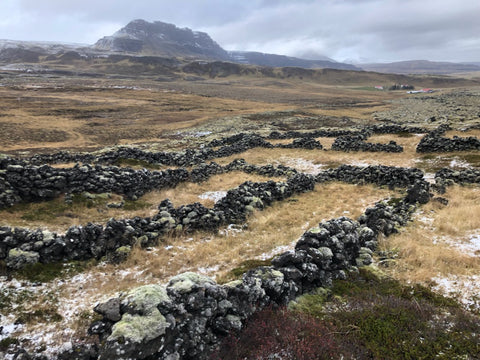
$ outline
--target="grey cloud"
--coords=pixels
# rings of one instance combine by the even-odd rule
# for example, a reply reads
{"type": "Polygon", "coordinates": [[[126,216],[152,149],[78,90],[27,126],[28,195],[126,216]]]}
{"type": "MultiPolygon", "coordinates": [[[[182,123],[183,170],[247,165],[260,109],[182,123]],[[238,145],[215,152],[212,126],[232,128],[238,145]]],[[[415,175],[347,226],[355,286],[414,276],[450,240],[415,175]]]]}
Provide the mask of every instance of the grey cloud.
{"type": "Polygon", "coordinates": [[[390,61],[417,58],[427,58],[433,60],[480,60],[480,42],[477,38],[480,31],[480,2],[476,0],[269,0],[175,0],[90,0],[76,1],[54,0],[3,0],[0,4],[0,12],[9,4],[8,11],[12,12],[11,19],[5,23],[0,20],[0,38],[25,38],[32,35],[37,39],[91,43],[101,36],[109,35],[132,19],[141,18],[150,21],[158,20],[173,23],[179,26],[208,32],[219,44],[228,49],[264,51],[290,55],[320,53],[338,60],[351,59],[383,60],[390,61]]]}

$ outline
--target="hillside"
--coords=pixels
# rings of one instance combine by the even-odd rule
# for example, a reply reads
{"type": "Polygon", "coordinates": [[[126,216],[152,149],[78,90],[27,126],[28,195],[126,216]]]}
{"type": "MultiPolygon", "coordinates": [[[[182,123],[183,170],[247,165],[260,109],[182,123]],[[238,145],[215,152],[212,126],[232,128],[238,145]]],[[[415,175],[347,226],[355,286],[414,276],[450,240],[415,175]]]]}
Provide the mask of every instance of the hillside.
{"type": "Polygon", "coordinates": [[[454,63],[446,62],[436,62],[424,60],[413,60],[411,61],[405,61],[389,63],[363,64],[360,65],[361,68],[368,71],[374,71],[384,73],[411,74],[437,74],[439,75],[444,74],[463,73],[480,71],[480,66],[473,64],[454,63]]]}

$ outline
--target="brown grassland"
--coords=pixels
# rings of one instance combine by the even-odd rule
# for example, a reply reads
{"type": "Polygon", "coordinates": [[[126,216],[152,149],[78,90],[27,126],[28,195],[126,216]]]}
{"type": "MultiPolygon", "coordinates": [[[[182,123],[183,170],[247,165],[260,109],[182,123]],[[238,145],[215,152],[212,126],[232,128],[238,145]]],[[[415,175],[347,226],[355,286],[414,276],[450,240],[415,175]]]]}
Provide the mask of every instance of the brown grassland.
{"type": "MultiPolygon", "coordinates": [[[[267,134],[273,130],[310,130],[326,127],[344,128],[379,123],[375,114],[396,110],[408,98],[405,92],[374,91],[373,86],[385,81],[378,73],[361,82],[346,79],[336,81],[333,73],[325,75],[325,80],[292,78],[288,79],[230,76],[225,78],[190,81],[161,82],[148,77],[100,78],[26,76],[5,72],[0,77],[0,153],[18,156],[30,156],[36,153],[51,153],[59,150],[92,151],[118,145],[133,145],[152,150],[176,150],[191,147],[243,131],[267,134]]],[[[247,261],[271,258],[277,252],[288,248],[306,230],[322,221],[341,216],[356,218],[377,201],[401,196],[398,190],[362,185],[329,183],[317,185],[314,191],[299,195],[252,214],[244,226],[224,228],[217,234],[203,232],[172,234],[161,239],[159,245],[148,249],[134,248],[126,262],[116,265],[101,263],[89,264],[79,277],[55,282],[53,307],[61,303],[60,311],[73,306],[69,319],[59,323],[57,328],[72,327],[81,333],[92,316],[91,310],[96,302],[141,284],[167,281],[169,277],[183,271],[198,271],[223,281],[230,280],[229,271],[247,261]]],[[[480,257],[467,255],[451,243],[463,242],[480,230],[480,190],[473,186],[453,186],[443,196],[450,201],[447,206],[433,201],[419,209],[414,220],[398,234],[381,241],[380,249],[396,256],[383,271],[400,281],[430,284],[436,276],[480,274],[480,257]]],[[[200,201],[206,206],[213,206],[213,201],[198,196],[211,191],[226,191],[246,181],[267,181],[266,177],[235,172],[214,176],[201,184],[183,183],[174,189],[156,190],[135,201],[126,202],[123,209],[107,208],[106,203],[124,200],[117,194],[90,202],[80,198],[68,207],[62,196],[49,202],[24,204],[0,211],[0,226],[6,225],[49,229],[63,233],[69,226],[96,222],[103,223],[113,217],[151,216],[156,213],[159,202],[169,197],[176,206],[200,201]]],[[[252,149],[241,154],[214,160],[220,164],[226,164],[239,157],[254,165],[287,165],[311,173],[345,164],[417,167],[430,175],[443,166],[456,168],[480,166],[479,151],[431,154],[419,154],[414,151],[422,134],[373,135],[367,141],[385,143],[393,140],[404,147],[404,152],[398,154],[331,151],[332,138],[319,138],[324,150],[284,149],[252,149]]],[[[466,125],[478,125],[478,113],[448,131],[447,136],[480,136],[480,130],[461,131],[466,125]]],[[[437,82],[438,92],[430,96],[441,96],[473,86],[469,81],[452,83],[446,78],[445,83],[437,82]]],[[[29,305],[30,310],[50,302],[38,295],[29,305]]],[[[26,332],[45,328],[46,324],[39,321],[24,328],[26,332]]],[[[436,84],[432,79],[417,77],[415,86],[436,84]]],[[[424,122],[416,125],[436,128],[437,123],[424,122]]],[[[67,340],[60,330],[56,336],[61,342],[67,340]]],[[[479,98],[479,88],[471,88],[479,98]]],[[[74,164],[60,164],[62,168],[74,164]]],[[[289,143],[282,140],[271,143],[289,143]]]]}

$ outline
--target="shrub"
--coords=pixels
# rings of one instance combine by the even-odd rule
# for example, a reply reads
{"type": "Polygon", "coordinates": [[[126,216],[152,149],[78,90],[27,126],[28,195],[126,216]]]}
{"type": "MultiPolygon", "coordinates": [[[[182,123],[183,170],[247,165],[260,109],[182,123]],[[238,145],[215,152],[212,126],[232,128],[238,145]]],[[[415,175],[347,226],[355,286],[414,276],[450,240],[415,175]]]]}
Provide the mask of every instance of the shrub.
{"type": "Polygon", "coordinates": [[[241,332],[231,335],[224,340],[218,352],[213,355],[212,359],[230,360],[239,359],[286,359],[299,360],[332,359],[339,357],[339,350],[330,327],[321,321],[310,316],[289,311],[284,308],[279,309],[267,308],[252,317],[241,332]]]}

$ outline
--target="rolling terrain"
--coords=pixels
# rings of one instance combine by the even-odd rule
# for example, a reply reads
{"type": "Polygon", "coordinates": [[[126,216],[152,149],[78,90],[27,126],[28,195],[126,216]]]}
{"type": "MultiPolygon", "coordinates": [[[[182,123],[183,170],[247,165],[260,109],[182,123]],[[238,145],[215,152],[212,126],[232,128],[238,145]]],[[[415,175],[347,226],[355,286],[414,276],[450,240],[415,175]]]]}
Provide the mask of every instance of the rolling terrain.
{"type": "MultiPolygon", "coordinates": [[[[348,234],[371,208],[392,211],[407,198],[417,180],[429,188],[427,199],[411,198],[404,223],[397,218],[389,231],[379,232],[374,251],[362,255],[373,264],[365,267],[355,259],[353,268],[331,270],[336,274],[331,285],[308,290],[284,311],[298,318],[311,314],[306,322],[326,338],[283,340],[284,345],[309,340],[308,347],[330,356],[403,359],[408,348],[413,358],[478,358],[478,335],[479,207],[478,175],[480,156],[476,141],[480,136],[480,83],[475,78],[417,75],[401,75],[331,69],[276,68],[219,61],[209,62],[136,55],[78,56],[77,51],[33,57],[27,52],[23,62],[14,66],[5,65],[0,73],[0,165],[2,201],[18,197],[0,210],[1,261],[0,330],[0,355],[13,358],[26,348],[33,359],[82,358],[114,359],[106,345],[115,339],[131,340],[147,352],[162,337],[148,326],[153,316],[162,325],[161,318],[143,301],[133,299],[139,286],[167,287],[180,304],[183,294],[194,294],[185,310],[194,315],[211,292],[220,299],[229,281],[247,281],[259,266],[278,266],[268,274],[295,272],[272,258],[287,251],[293,252],[298,239],[317,239],[323,228],[348,234]],[[87,244],[85,230],[110,235],[98,235],[98,244],[107,239],[124,242],[109,253],[84,245],[69,252],[43,250],[53,233],[57,242],[87,244]],[[444,141],[471,137],[471,147],[418,152],[419,144],[442,125],[450,125],[443,133],[430,137],[444,141]],[[353,136],[341,144],[360,143],[401,146],[402,151],[364,151],[338,147],[340,136],[353,136]],[[410,84],[418,88],[434,88],[434,94],[408,94],[404,91],[375,90],[376,85],[410,84]],[[127,326],[126,334],[112,329],[117,315],[124,320],[135,316],[149,334],[127,326]],[[97,305],[123,301],[116,315],[97,305]],[[23,244],[13,245],[15,235],[26,233],[23,244]],[[35,191],[46,188],[51,177],[54,191],[35,191]],[[244,209],[244,213],[230,215],[229,209],[244,209]],[[244,207],[242,191],[251,192],[244,207]],[[238,205],[224,205],[231,195],[238,205]],[[202,210],[212,216],[198,221],[202,210]],[[219,212],[225,217],[210,223],[219,212]],[[178,278],[184,272],[199,274],[178,278]],[[24,258],[18,255],[20,250],[30,254],[24,258]]],[[[247,341],[239,333],[238,342],[251,358],[272,341],[267,329],[257,330],[261,321],[243,322],[247,341]],[[259,343],[248,342],[260,331],[259,343]]],[[[221,349],[231,348],[219,323],[215,325],[227,343],[216,343],[219,358],[226,358],[221,349]]],[[[283,321],[277,328],[294,326],[297,322],[275,315],[283,321]]],[[[157,305],[166,314],[169,304],[157,305]]],[[[235,324],[233,307],[228,321],[235,324]]],[[[274,285],[266,291],[274,298],[274,285]]],[[[304,334],[305,328],[290,332],[304,334]]],[[[178,358],[196,358],[185,354],[178,358]]]]}

